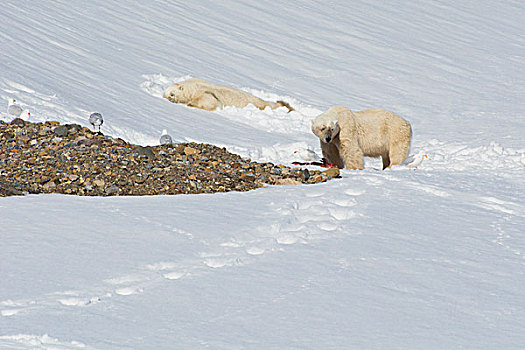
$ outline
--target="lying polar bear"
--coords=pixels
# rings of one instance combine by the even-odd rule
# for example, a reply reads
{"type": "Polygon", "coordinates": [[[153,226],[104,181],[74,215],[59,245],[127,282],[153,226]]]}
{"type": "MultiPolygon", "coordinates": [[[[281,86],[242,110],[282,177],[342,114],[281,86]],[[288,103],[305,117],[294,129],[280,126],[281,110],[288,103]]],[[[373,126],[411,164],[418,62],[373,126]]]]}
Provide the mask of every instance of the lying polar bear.
{"type": "Polygon", "coordinates": [[[250,104],[252,104],[263,111],[267,107],[274,109],[281,107],[286,107],[290,111],[294,110],[289,104],[283,101],[271,102],[265,101],[246,92],[237,89],[215,84],[197,78],[193,78],[182,82],[171,85],[165,91],[163,97],[174,103],[179,103],[198,108],[210,111],[227,106],[234,106],[239,108],[243,108],[250,104]]]}
{"type": "Polygon", "coordinates": [[[340,168],[355,169],[364,169],[364,156],[371,157],[377,157],[381,156],[384,169],[400,163],[409,155],[412,133],[410,123],[393,112],[381,109],[368,109],[354,113],[345,107],[333,107],[318,116],[312,121],[312,132],[319,137],[324,159],[340,168]]]}

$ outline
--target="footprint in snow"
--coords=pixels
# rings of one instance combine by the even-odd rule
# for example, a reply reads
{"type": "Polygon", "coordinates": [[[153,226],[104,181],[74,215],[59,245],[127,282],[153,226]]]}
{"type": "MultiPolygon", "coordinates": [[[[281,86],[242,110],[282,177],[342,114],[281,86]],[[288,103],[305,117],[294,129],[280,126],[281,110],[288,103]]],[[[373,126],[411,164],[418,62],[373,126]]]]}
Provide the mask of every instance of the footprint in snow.
{"type": "Polygon", "coordinates": [[[23,311],[25,309],[21,309],[20,308],[16,309],[9,309],[1,310],[0,314],[3,316],[7,317],[15,315],[23,311]]]}
{"type": "Polygon", "coordinates": [[[308,191],[303,195],[308,198],[312,198],[326,196],[326,192],[324,191],[318,191],[310,190],[312,191],[308,191]]]}
{"type": "Polygon", "coordinates": [[[350,188],[345,190],[344,189],[344,193],[350,196],[359,196],[365,193],[367,191],[360,189],[354,188],[350,188]]]}
{"type": "Polygon", "coordinates": [[[240,264],[240,260],[238,259],[225,258],[219,257],[215,257],[217,258],[208,258],[204,260],[204,264],[209,267],[214,268],[220,268],[226,266],[231,266],[235,264],[240,264]]]}
{"type": "Polygon", "coordinates": [[[251,255],[260,255],[264,253],[265,251],[265,249],[264,248],[256,247],[251,247],[247,249],[246,252],[247,253],[251,255]]]}
{"type": "Polygon", "coordinates": [[[61,341],[57,338],[53,338],[46,334],[41,336],[37,335],[19,334],[14,335],[6,335],[0,336],[0,348],[5,349],[40,349],[44,350],[49,349],[58,350],[65,349],[69,350],[78,349],[88,349],[88,346],[83,343],[76,341],[61,341]]]}
{"type": "Polygon", "coordinates": [[[161,271],[169,269],[173,269],[177,267],[177,264],[170,262],[157,262],[159,263],[150,264],[145,267],[152,271],[161,271]]]}
{"type": "Polygon", "coordinates": [[[163,274],[163,277],[169,280],[176,280],[181,278],[185,276],[187,274],[184,272],[178,271],[174,271],[172,272],[171,272],[163,274]]]}
{"type": "Polygon", "coordinates": [[[88,299],[82,298],[70,298],[58,299],[59,303],[65,306],[86,306],[97,303],[101,302],[103,300],[99,297],[93,297],[88,299]]]}
{"type": "Polygon", "coordinates": [[[357,203],[357,201],[353,198],[335,198],[332,202],[337,205],[341,207],[351,207],[356,205],[357,203]]]}
{"type": "Polygon", "coordinates": [[[327,231],[335,231],[338,227],[338,225],[327,221],[325,222],[321,222],[317,224],[317,226],[320,230],[327,231]]]}
{"type": "Polygon", "coordinates": [[[135,286],[130,286],[132,287],[128,287],[120,288],[115,290],[115,293],[122,296],[128,296],[130,295],[142,293],[144,291],[143,288],[142,288],[135,286]]]}
{"type": "Polygon", "coordinates": [[[334,219],[339,220],[347,220],[355,217],[356,215],[354,211],[350,210],[345,207],[332,207],[328,209],[330,213],[330,214],[334,219]]]}
{"type": "Polygon", "coordinates": [[[276,237],[276,241],[280,244],[285,245],[290,245],[295,244],[299,241],[299,237],[295,235],[289,234],[285,234],[278,237],[276,237]]]}

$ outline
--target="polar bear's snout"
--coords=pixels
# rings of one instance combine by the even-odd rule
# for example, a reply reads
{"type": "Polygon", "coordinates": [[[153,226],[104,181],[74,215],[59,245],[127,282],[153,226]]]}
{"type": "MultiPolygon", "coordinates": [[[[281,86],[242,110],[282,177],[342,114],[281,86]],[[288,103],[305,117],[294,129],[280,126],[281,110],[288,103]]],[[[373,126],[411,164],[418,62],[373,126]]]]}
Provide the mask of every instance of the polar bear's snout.
{"type": "Polygon", "coordinates": [[[330,122],[326,124],[328,125],[312,125],[312,130],[315,135],[318,136],[321,141],[325,143],[329,143],[334,140],[334,139],[337,135],[339,131],[339,127],[337,123],[338,122],[330,122]]]}
{"type": "Polygon", "coordinates": [[[330,127],[323,127],[321,130],[322,135],[323,133],[324,142],[326,143],[330,143],[333,139],[334,134],[335,130],[334,131],[333,126],[328,126],[330,127]]]}
{"type": "Polygon", "coordinates": [[[169,90],[171,89],[169,88],[164,91],[163,98],[169,99],[173,97],[173,91],[169,90]]]}

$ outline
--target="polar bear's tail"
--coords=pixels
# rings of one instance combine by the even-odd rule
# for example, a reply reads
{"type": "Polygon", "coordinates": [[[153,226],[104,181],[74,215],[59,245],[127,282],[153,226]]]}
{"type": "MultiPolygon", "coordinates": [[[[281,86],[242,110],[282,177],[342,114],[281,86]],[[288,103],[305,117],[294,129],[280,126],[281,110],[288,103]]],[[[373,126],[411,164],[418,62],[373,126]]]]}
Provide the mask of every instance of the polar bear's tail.
{"type": "Polygon", "coordinates": [[[284,101],[280,100],[275,102],[277,103],[277,104],[281,106],[285,107],[290,111],[288,112],[294,111],[294,108],[290,106],[290,104],[284,101]]]}

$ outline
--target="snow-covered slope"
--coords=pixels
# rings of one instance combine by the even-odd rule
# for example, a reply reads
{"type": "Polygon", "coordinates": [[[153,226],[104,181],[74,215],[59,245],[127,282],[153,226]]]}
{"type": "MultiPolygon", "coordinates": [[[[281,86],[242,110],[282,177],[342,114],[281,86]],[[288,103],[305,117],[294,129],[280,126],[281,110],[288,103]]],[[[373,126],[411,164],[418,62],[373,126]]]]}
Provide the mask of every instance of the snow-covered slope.
{"type": "MultiPolygon", "coordinates": [[[[343,105],[357,110],[372,107],[390,108],[411,121],[414,130],[413,153],[424,151],[428,156],[416,171],[402,167],[380,172],[380,161],[368,160],[364,171],[342,171],[343,178],[322,185],[274,187],[245,193],[129,198],[86,198],[52,195],[0,199],[0,349],[282,349],[427,348],[518,349],[524,346],[525,302],[521,294],[525,283],[524,117],[525,69],[525,5],[517,1],[414,2],[410,1],[251,2],[233,1],[67,1],[39,2],[6,0],[0,12],[0,101],[15,98],[37,121],[52,120],[89,125],[87,118],[92,111],[104,114],[103,132],[142,144],[156,144],[163,128],[177,140],[214,143],[255,160],[289,163],[298,158],[294,151],[309,147],[318,151],[318,142],[310,130],[310,120],[332,105],[343,105]],[[191,76],[243,89],[268,100],[282,99],[291,103],[295,112],[229,108],[211,113],[170,103],[160,97],[165,87],[191,76]]],[[[8,119],[3,108],[0,117],[8,119]]]]}

